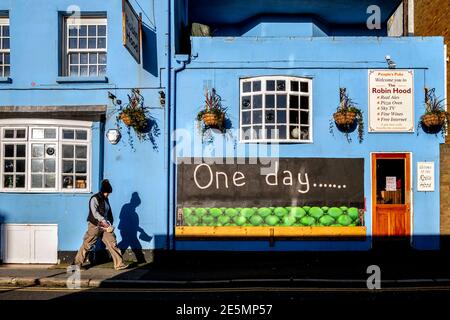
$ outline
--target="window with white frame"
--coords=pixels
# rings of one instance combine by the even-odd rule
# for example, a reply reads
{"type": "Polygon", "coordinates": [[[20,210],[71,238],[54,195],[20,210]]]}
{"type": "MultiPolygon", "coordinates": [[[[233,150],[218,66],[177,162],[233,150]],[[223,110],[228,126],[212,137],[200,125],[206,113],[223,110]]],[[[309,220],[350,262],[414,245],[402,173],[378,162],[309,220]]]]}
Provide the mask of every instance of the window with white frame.
{"type": "Polygon", "coordinates": [[[0,17],[0,77],[10,77],[10,32],[9,19],[0,17]]]}
{"type": "Polygon", "coordinates": [[[107,57],[107,18],[99,18],[83,17],[75,19],[68,16],[65,21],[65,51],[64,58],[65,72],[67,76],[76,77],[94,77],[106,75],[107,57]]]}
{"type": "Polygon", "coordinates": [[[90,188],[90,162],[91,130],[89,126],[65,126],[40,123],[25,125],[0,125],[1,139],[0,137],[1,150],[0,154],[2,165],[0,171],[2,184],[0,190],[6,192],[10,191],[25,192],[87,192],[90,188]]]}
{"type": "Polygon", "coordinates": [[[245,78],[240,80],[240,138],[241,142],[312,142],[312,80],[308,78],[279,76],[263,76],[261,77],[245,78]]]}

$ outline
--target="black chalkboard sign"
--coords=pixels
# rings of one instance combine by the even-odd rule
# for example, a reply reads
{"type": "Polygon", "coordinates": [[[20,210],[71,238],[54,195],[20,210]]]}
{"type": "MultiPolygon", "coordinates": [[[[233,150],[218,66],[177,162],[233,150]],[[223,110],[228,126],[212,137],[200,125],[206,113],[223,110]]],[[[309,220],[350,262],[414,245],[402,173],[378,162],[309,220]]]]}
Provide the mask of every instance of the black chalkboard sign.
{"type": "Polygon", "coordinates": [[[177,166],[177,195],[178,207],[247,207],[290,206],[351,206],[363,208],[364,204],[364,158],[214,158],[179,158],[177,166]]]}

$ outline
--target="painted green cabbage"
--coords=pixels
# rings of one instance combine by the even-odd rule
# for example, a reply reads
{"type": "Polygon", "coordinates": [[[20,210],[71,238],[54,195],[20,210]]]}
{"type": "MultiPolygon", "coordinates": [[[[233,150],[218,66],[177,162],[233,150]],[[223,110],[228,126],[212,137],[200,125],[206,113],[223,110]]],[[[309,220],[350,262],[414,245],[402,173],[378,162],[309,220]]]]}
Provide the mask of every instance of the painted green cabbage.
{"type": "Polygon", "coordinates": [[[209,211],[211,216],[216,217],[216,218],[222,215],[222,210],[218,208],[211,208],[209,211]]]}
{"type": "Polygon", "coordinates": [[[254,214],[255,210],[252,208],[245,208],[241,210],[240,213],[242,215],[246,218],[248,219],[249,218],[254,214]]]}
{"type": "Polygon", "coordinates": [[[269,216],[265,218],[265,222],[270,226],[274,226],[278,224],[280,220],[276,215],[269,215],[269,216]]]}
{"type": "Polygon", "coordinates": [[[202,221],[205,225],[210,226],[213,224],[214,224],[215,220],[213,216],[209,215],[205,215],[202,217],[202,221]]]}
{"type": "Polygon", "coordinates": [[[259,208],[257,211],[258,215],[259,215],[264,218],[268,216],[272,213],[272,210],[269,208],[262,207],[264,208],[259,208]]]}
{"type": "Polygon", "coordinates": [[[282,218],[283,224],[285,226],[293,226],[295,224],[296,220],[296,218],[292,216],[288,215],[289,216],[286,216],[282,218]]]}
{"type": "Polygon", "coordinates": [[[348,216],[350,216],[354,222],[359,216],[359,213],[357,208],[351,207],[353,208],[349,208],[347,211],[348,216]]]}
{"type": "Polygon", "coordinates": [[[300,219],[300,223],[304,226],[312,226],[316,221],[313,217],[309,216],[306,216],[300,219]]]}
{"type": "Polygon", "coordinates": [[[308,214],[312,217],[316,219],[318,219],[324,214],[321,208],[317,207],[313,207],[309,210],[308,214]]]}
{"type": "Polygon", "coordinates": [[[335,219],[336,219],[343,214],[343,212],[340,208],[334,207],[333,207],[328,210],[328,215],[334,218],[335,219]]]}
{"type": "Polygon", "coordinates": [[[207,214],[207,209],[203,208],[199,208],[195,209],[195,214],[200,217],[206,214],[207,214]]]}
{"type": "Polygon", "coordinates": [[[198,225],[200,220],[199,217],[198,217],[194,215],[191,215],[187,217],[186,216],[185,221],[188,226],[194,226],[198,225]]]}
{"type": "Polygon", "coordinates": [[[291,215],[295,217],[297,219],[299,219],[306,215],[306,211],[302,208],[300,207],[295,207],[291,209],[290,214],[291,215]]]}
{"type": "Polygon", "coordinates": [[[332,217],[328,215],[323,215],[319,220],[320,224],[324,226],[329,226],[335,223],[335,219],[332,217]]]}
{"type": "Polygon", "coordinates": [[[183,208],[183,214],[185,225],[190,226],[290,226],[353,226],[362,225],[359,216],[359,209],[355,207],[348,208],[344,206],[340,207],[314,207],[304,206],[302,207],[266,207],[258,208],[254,207],[248,208],[183,208]]]}
{"type": "Polygon", "coordinates": [[[225,214],[230,217],[234,217],[238,214],[238,210],[237,210],[233,208],[229,208],[225,210],[225,214]]]}
{"type": "Polygon", "coordinates": [[[217,218],[218,222],[219,223],[223,225],[225,225],[229,223],[231,219],[230,218],[230,217],[226,215],[222,215],[217,218]]]}
{"type": "Polygon", "coordinates": [[[287,215],[288,214],[288,210],[283,207],[278,207],[274,209],[274,214],[280,218],[281,218],[287,215]]]}
{"type": "Polygon", "coordinates": [[[237,215],[239,216],[234,217],[234,222],[239,226],[243,226],[246,222],[247,224],[247,219],[243,216],[241,215],[237,215]]]}
{"type": "Polygon", "coordinates": [[[340,224],[344,226],[348,226],[353,222],[351,218],[347,215],[340,215],[342,216],[338,217],[337,222],[340,224]]]}
{"type": "Polygon", "coordinates": [[[264,220],[260,215],[254,214],[250,219],[250,223],[254,226],[260,226],[264,221],[264,220]]]}

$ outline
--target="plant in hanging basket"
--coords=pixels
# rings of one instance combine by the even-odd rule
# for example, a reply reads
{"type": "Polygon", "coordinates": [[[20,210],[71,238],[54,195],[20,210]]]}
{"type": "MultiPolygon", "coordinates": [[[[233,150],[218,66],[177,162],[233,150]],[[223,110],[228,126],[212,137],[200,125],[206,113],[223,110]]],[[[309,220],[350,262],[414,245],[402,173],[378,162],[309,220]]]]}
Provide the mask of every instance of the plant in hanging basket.
{"type": "MultiPolygon", "coordinates": [[[[218,129],[223,133],[225,130],[226,113],[226,109],[222,105],[220,96],[217,94],[215,89],[206,89],[204,94],[205,96],[205,102],[204,106],[201,111],[199,111],[197,115],[197,119],[202,136],[203,141],[206,133],[211,129],[218,129]]],[[[212,140],[211,136],[208,140],[212,140]]]]}
{"type": "Polygon", "coordinates": [[[118,114],[116,118],[116,124],[119,130],[121,129],[120,122],[122,122],[126,125],[128,132],[128,139],[133,151],[134,149],[134,142],[131,133],[131,128],[135,131],[137,138],[141,141],[150,140],[156,150],[157,148],[155,139],[160,135],[160,131],[156,121],[149,113],[150,107],[145,106],[143,97],[138,89],[132,89],[132,93],[128,95],[128,103],[125,105],[119,104],[118,114]]]}
{"type": "Polygon", "coordinates": [[[142,133],[147,125],[148,113],[148,108],[144,106],[143,102],[143,98],[138,89],[133,89],[132,94],[128,96],[129,101],[127,105],[120,109],[119,114],[120,119],[126,126],[131,127],[135,130],[137,134],[142,133]]]}
{"type": "Polygon", "coordinates": [[[202,121],[205,126],[209,128],[213,128],[218,129],[222,131],[224,129],[225,113],[226,109],[221,106],[221,100],[220,96],[216,92],[214,88],[210,90],[206,89],[204,95],[205,93],[205,103],[204,107],[197,115],[197,120],[202,121]]]}
{"type": "Polygon", "coordinates": [[[205,125],[211,128],[216,128],[220,129],[222,126],[224,122],[224,113],[219,113],[207,112],[209,113],[204,113],[201,117],[202,120],[205,125]]]}
{"type": "Polygon", "coordinates": [[[125,112],[121,112],[120,115],[120,120],[127,126],[131,126],[133,125],[133,121],[131,116],[125,112]]]}
{"type": "Polygon", "coordinates": [[[444,102],[444,99],[440,100],[436,98],[435,93],[435,88],[431,89],[425,88],[425,113],[421,116],[419,124],[426,133],[430,133],[435,134],[441,132],[444,137],[447,132],[447,127],[450,122],[450,114],[446,110],[444,102]]]}
{"type": "Polygon", "coordinates": [[[334,124],[339,130],[339,131],[343,132],[349,143],[351,140],[350,133],[354,131],[357,127],[358,131],[358,139],[360,144],[363,140],[364,128],[363,115],[362,111],[358,108],[357,108],[355,103],[349,98],[345,88],[340,88],[340,103],[333,115],[332,120],[330,120],[330,132],[333,133],[334,124]]]}

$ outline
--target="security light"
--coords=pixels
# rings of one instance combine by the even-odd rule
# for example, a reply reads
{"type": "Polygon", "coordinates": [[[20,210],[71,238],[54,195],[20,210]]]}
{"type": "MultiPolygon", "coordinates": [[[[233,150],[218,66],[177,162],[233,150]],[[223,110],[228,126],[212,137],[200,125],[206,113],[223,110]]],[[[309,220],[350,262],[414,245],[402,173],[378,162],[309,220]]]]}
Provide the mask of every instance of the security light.
{"type": "Polygon", "coordinates": [[[119,130],[117,129],[109,129],[106,134],[106,136],[109,142],[114,145],[118,143],[119,142],[121,138],[121,134],[119,130]]]}
{"type": "Polygon", "coordinates": [[[160,99],[159,97],[160,103],[161,106],[165,106],[166,96],[164,91],[159,91],[160,99]]]}

